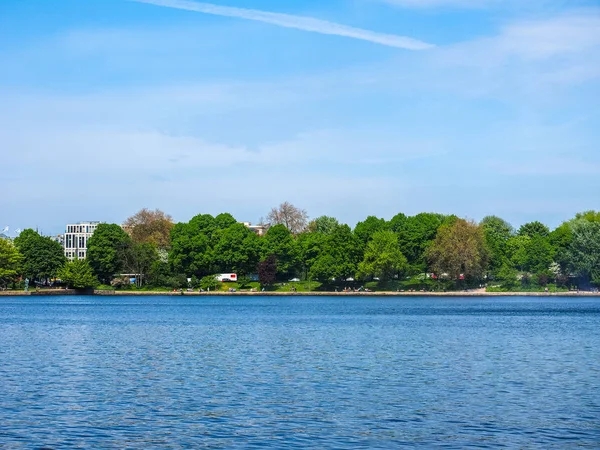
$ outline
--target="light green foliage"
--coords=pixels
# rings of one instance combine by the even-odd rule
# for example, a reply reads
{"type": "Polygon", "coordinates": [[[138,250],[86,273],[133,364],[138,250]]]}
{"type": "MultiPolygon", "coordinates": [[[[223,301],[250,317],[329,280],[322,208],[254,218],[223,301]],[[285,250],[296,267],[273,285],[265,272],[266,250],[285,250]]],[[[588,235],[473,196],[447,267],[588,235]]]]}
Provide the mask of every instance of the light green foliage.
{"type": "Polygon", "coordinates": [[[582,279],[584,286],[590,282],[600,286],[600,222],[592,222],[585,220],[578,220],[573,223],[572,228],[573,238],[568,253],[569,266],[582,279]]]}
{"type": "Polygon", "coordinates": [[[427,256],[434,272],[438,274],[447,273],[451,279],[458,280],[461,274],[468,278],[477,280],[482,279],[487,267],[489,255],[485,240],[484,231],[482,227],[474,223],[461,219],[457,219],[450,225],[445,225],[440,228],[434,241],[427,251],[427,256]]]}
{"type": "Polygon", "coordinates": [[[577,213],[575,219],[574,218],[575,221],[580,220],[584,220],[590,222],[600,222],[600,211],[596,211],[590,210],[591,211],[586,211],[581,213],[577,213]]]}
{"type": "Polygon", "coordinates": [[[84,259],[76,260],[66,263],[64,267],[59,270],[58,275],[62,282],[72,289],[85,289],[94,288],[98,285],[98,281],[94,274],[88,261],[84,259]]]}
{"type": "Polygon", "coordinates": [[[527,264],[527,256],[526,249],[531,239],[529,236],[518,235],[516,236],[512,236],[507,242],[507,256],[509,260],[511,265],[515,268],[520,271],[525,271],[527,264]]]}
{"type": "Polygon", "coordinates": [[[325,216],[321,216],[309,222],[308,229],[309,233],[318,233],[326,235],[332,234],[335,229],[340,225],[338,221],[333,217],[325,216]]]}
{"type": "Polygon", "coordinates": [[[216,278],[216,275],[212,274],[214,275],[210,275],[203,277],[200,281],[200,288],[205,290],[206,291],[211,290],[209,291],[214,291],[218,290],[221,284],[216,278]]]}
{"type": "Polygon", "coordinates": [[[32,280],[42,280],[56,276],[57,272],[66,262],[62,246],[58,242],[54,241],[50,238],[42,236],[32,229],[26,229],[13,241],[23,256],[22,275],[32,280]]]}
{"type": "Polygon", "coordinates": [[[125,260],[125,253],[131,244],[131,239],[119,225],[113,224],[99,224],[91,238],[88,241],[87,259],[95,274],[103,283],[109,284],[115,274],[123,273],[125,260]]]}
{"type": "Polygon", "coordinates": [[[524,269],[531,273],[538,274],[548,272],[550,265],[552,264],[555,251],[551,244],[548,236],[544,236],[540,234],[536,234],[528,241],[524,248],[525,256],[525,260],[524,269]]]}
{"type": "Polygon", "coordinates": [[[13,282],[17,278],[22,260],[23,258],[16,247],[8,240],[4,239],[0,239],[0,287],[5,288],[9,283],[13,282]]]}
{"type": "Polygon", "coordinates": [[[405,270],[407,266],[407,261],[399,247],[397,235],[391,231],[378,231],[373,234],[372,239],[368,242],[363,261],[358,266],[358,271],[357,276],[363,279],[371,277],[378,277],[382,281],[390,280],[393,276],[405,270]]]}

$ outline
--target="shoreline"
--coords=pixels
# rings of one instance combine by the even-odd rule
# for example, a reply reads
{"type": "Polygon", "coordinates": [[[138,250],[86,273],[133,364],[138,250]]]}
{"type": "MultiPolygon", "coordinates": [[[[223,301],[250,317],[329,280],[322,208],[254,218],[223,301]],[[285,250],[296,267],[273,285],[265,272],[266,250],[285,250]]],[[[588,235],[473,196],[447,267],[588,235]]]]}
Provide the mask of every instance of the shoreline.
{"type": "Polygon", "coordinates": [[[70,296],[74,295],[99,296],[174,296],[207,297],[221,296],[226,297],[254,297],[258,296],[281,297],[388,297],[600,297],[600,292],[578,292],[574,291],[568,292],[496,292],[474,291],[461,292],[457,291],[447,292],[399,292],[391,291],[369,292],[253,292],[246,291],[236,292],[189,292],[157,291],[122,291],[100,290],[88,291],[66,290],[33,291],[28,292],[20,291],[0,291],[0,296],[9,297],[36,296],[70,296]]]}

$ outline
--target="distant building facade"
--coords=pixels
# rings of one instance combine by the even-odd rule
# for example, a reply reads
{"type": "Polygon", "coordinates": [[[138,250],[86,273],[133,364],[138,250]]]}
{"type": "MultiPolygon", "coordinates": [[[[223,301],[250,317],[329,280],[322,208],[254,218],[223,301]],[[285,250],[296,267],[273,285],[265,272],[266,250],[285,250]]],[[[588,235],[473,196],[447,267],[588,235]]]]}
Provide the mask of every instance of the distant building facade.
{"type": "Polygon", "coordinates": [[[66,227],[65,233],[63,237],[63,245],[65,256],[68,260],[81,259],[85,259],[87,255],[87,244],[89,239],[93,234],[100,222],[81,222],[74,224],[68,224],[66,227]]]}
{"type": "Polygon", "coordinates": [[[270,224],[253,225],[249,222],[240,222],[259,236],[264,236],[270,227],[270,224]]]}

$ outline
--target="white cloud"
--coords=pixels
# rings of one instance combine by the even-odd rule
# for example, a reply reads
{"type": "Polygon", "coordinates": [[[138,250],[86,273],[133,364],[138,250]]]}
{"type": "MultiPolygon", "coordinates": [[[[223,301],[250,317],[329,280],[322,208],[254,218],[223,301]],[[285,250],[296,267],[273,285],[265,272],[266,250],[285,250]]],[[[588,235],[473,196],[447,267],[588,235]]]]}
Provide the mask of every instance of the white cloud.
{"type": "Polygon", "coordinates": [[[413,38],[403,36],[381,33],[348,26],[315,18],[241,8],[222,6],[207,3],[195,2],[184,0],[131,0],[136,2],[215,15],[239,18],[267,23],[287,28],[291,28],[323,34],[347,37],[376,43],[381,45],[412,50],[423,50],[433,47],[433,45],[413,38]]]}

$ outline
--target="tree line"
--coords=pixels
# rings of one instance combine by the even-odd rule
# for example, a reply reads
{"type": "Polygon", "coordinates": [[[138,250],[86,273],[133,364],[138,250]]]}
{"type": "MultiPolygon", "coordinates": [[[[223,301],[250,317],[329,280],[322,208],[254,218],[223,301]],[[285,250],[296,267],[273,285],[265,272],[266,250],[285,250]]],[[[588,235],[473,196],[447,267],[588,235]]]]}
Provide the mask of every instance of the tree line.
{"type": "Polygon", "coordinates": [[[397,214],[391,220],[370,216],[352,228],[332,217],[324,216],[308,221],[307,212],[285,202],[266,216],[270,226],[264,236],[260,236],[227,213],[217,215],[199,214],[187,222],[173,223],[171,217],[161,211],[142,210],[126,220],[124,224],[100,224],[88,242],[87,259],[67,262],[61,245],[31,229],[23,231],[14,241],[0,241],[0,287],[26,278],[41,283],[58,278],[70,286],[80,288],[108,284],[118,287],[128,287],[133,276],[137,285],[170,288],[214,286],[216,273],[237,273],[242,285],[256,275],[263,286],[295,279],[320,281],[325,288],[356,283],[375,281],[383,288],[421,286],[427,289],[454,289],[486,285],[492,289],[515,291],[550,287],[586,289],[600,285],[600,212],[590,211],[578,214],[552,231],[540,222],[530,222],[516,229],[500,217],[488,216],[478,223],[450,215],[423,213],[412,216],[397,214]]]}

